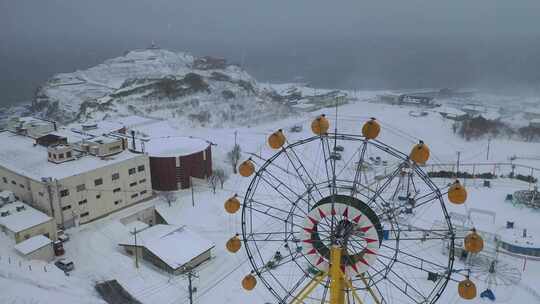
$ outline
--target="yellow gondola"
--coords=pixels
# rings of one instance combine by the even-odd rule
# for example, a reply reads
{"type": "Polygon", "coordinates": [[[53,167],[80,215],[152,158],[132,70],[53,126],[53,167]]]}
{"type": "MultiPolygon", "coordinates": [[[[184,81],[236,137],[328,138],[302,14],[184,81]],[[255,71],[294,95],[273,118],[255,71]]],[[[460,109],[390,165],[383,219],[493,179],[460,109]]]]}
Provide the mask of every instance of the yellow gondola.
{"type": "Polygon", "coordinates": [[[380,132],[381,128],[379,124],[376,120],[375,118],[372,118],[364,124],[362,128],[362,132],[363,136],[367,139],[373,139],[377,138],[380,132]]]}
{"type": "Polygon", "coordinates": [[[465,202],[467,198],[467,192],[464,186],[459,183],[461,182],[457,181],[449,188],[447,196],[450,202],[459,205],[465,203],[465,202]]]}
{"type": "Polygon", "coordinates": [[[269,146],[273,149],[278,149],[282,147],[285,143],[286,142],[286,138],[281,128],[279,130],[273,133],[269,136],[268,141],[269,146]]]}
{"type": "Polygon", "coordinates": [[[239,168],[239,172],[241,176],[245,177],[249,177],[250,176],[254,173],[255,169],[255,166],[251,160],[252,159],[248,159],[240,164],[239,168]]]}
{"type": "Polygon", "coordinates": [[[429,148],[423,141],[419,141],[419,143],[415,145],[411,151],[409,158],[416,163],[420,165],[425,165],[425,164],[428,160],[430,155],[430,151],[429,148]]]}
{"type": "Polygon", "coordinates": [[[314,119],[311,125],[311,128],[314,134],[319,135],[323,135],[327,133],[329,129],[329,122],[327,118],[326,118],[324,114],[323,114],[314,119]]]}

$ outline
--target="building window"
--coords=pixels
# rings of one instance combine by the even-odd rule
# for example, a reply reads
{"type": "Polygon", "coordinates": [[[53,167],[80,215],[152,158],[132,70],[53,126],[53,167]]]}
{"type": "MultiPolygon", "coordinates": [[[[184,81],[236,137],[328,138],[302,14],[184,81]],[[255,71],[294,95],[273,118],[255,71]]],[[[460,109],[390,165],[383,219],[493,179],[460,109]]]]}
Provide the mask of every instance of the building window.
{"type": "Polygon", "coordinates": [[[120,178],[120,174],[118,173],[114,173],[113,175],[112,173],[112,177],[111,175],[113,181],[116,180],[118,180],[120,178]]]}
{"type": "Polygon", "coordinates": [[[142,184],[146,182],[146,179],[141,179],[139,182],[139,184],[142,184]]]}
{"type": "Polygon", "coordinates": [[[85,188],[85,184],[81,184],[76,186],[76,191],[79,192],[83,191],[87,188],[85,188]]]}
{"type": "Polygon", "coordinates": [[[69,190],[67,189],[62,190],[60,192],[60,196],[63,197],[69,196],[69,190]]]}
{"type": "Polygon", "coordinates": [[[57,155],[55,154],[53,154],[53,159],[57,159],[57,155]]]}
{"type": "Polygon", "coordinates": [[[67,206],[63,206],[62,209],[63,211],[70,210],[71,209],[71,205],[65,205],[67,206]]]}
{"type": "Polygon", "coordinates": [[[121,200],[116,200],[115,202],[114,200],[114,205],[118,205],[123,201],[121,200]]]}
{"type": "Polygon", "coordinates": [[[4,183],[8,183],[8,181],[6,177],[4,177],[2,178],[4,183]]]}
{"type": "Polygon", "coordinates": [[[23,190],[25,188],[23,184],[19,184],[19,185],[23,190]]]}
{"type": "Polygon", "coordinates": [[[85,212],[85,213],[80,214],[81,219],[82,217],[86,217],[89,216],[89,212],[85,212]]]}
{"type": "Polygon", "coordinates": [[[51,158],[52,158],[52,156],[51,152],[48,152],[48,157],[51,158]]]}
{"type": "Polygon", "coordinates": [[[44,193],[43,192],[38,192],[39,196],[42,196],[40,197],[44,196],[44,193]]]}
{"type": "Polygon", "coordinates": [[[12,181],[10,182],[14,185],[18,184],[14,181],[12,181]]]}
{"type": "Polygon", "coordinates": [[[133,182],[128,185],[131,187],[138,185],[137,184],[137,182],[133,182]]]}
{"type": "Polygon", "coordinates": [[[101,194],[97,194],[96,197],[96,199],[100,199],[101,198],[101,194]]]}
{"type": "Polygon", "coordinates": [[[115,188],[113,191],[113,193],[116,193],[121,191],[121,188],[115,188]]]}
{"type": "Polygon", "coordinates": [[[72,152],[66,152],[66,158],[71,158],[72,156],[72,152]]]}
{"type": "Polygon", "coordinates": [[[87,203],[87,199],[85,199],[83,200],[78,202],[79,205],[83,205],[87,203]]]}
{"type": "Polygon", "coordinates": [[[138,172],[141,172],[145,170],[145,166],[143,165],[139,165],[137,169],[138,169],[138,172]]]}
{"type": "Polygon", "coordinates": [[[136,173],[136,169],[134,168],[130,168],[128,171],[129,175],[132,175],[136,173]]]}
{"type": "Polygon", "coordinates": [[[143,195],[147,193],[147,190],[144,190],[140,192],[140,195],[143,195]]]}
{"type": "Polygon", "coordinates": [[[135,193],[131,195],[131,197],[132,199],[138,197],[138,193],[135,193]]]}
{"type": "Polygon", "coordinates": [[[59,159],[64,159],[64,153],[60,153],[59,155],[59,159]]]}
{"type": "Polygon", "coordinates": [[[96,178],[94,182],[95,186],[97,186],[102,185],[103,183],[103,179],[101,178],[97,179],[96,178]]]}

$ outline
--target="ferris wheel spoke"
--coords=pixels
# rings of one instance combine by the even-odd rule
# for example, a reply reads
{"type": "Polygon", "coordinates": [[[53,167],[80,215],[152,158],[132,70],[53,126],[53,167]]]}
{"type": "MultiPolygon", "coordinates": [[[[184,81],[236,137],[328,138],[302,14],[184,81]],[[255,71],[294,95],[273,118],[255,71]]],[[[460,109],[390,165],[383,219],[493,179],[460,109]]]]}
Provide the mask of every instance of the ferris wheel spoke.
{"type": "Polygon", "coordinates": [[[303,196],[294,191],[292,188],[270,172],[269,171],[265,171],[266,174],[270,176],[270,177],[274,183],[273,183],[267,178],[262,174],[259,175],[260,179],[264,182],[279,194],[293,206],[298,204],[283,192],[285,191],[280,190],[280,187],[285,189],[287,191],[299,201],[303,202],[309,205],[303,196]]]}
{"type": "Polygon", "coordinates": [[[288,224],[292,225],[301,229],[305,228],[304,227],[295,223],[291,221],[288,221],[288,219],[283,219],[283,218],[272,214],[267,211],[260,210],[251,206],[250,206],[246,208],[250,208],[249,209],[263,215],[270,217],[284,223],[288,225],[288,224]]]}
{"type": "MultiPolygon", "coordinates": [[[[289,161],[297,173],[298,178],[301,180],[307,190],[313,187],[319,194],[320,198],[323,198],[323,195],[313,178],[292,146],[287,147],[283,149],[289,161]],[[290,156],[287,150],[291,151],[290,156]],[[305,178],[302,176],[302,172],[305,176],[305,178]]],[[[308,194],[311,196],[311,193],[308,194]]],[[[316,200],[313,197],[311,198],[316,200]]]]}
{"type": "Polygon", "coordinates": [[[415,241],[438,240],[447,240],[452,238],[452,232],[446,229],[422,229],[416,228],[418,229],[398,229],[394,230],[392,229],[388,229],[385,231],[393,232],[397,232],[397,236],[393,237],[389,236],[386,240],[391,241],[395,240],[404,241],[415,241]],[[405,237],[402,237],[401,234],[405,234],[405,237]]]}
{"type": "Polygon", "coordinates": [[[405,163],[401,163],[397,168],[397,169],[390,174],[386,179],[382,186],[377,189],[376,192],[367,203],[368,206],[372,207],[371,204],[375,202],[378,198],[382,200],[386,204],[390,204],[383,199],[382,199],[381,195],[384,190],[389,186],[394,178],[399,174],[405,163]]]}
{"type": "MultiPolygon", "coordinates": [[[[252,198],[251,197],[250,202],[254,203],[263,207],[270,211],[270,210],[275,211],[282,213],[287,216],[285,219],[287,221],[290,217],[292,220],[292,216],[295,216],[303,220],[307,214],[305,212],[301,215],[295,213],[290,210],[285,210],[269,204],[261,202],[252,198]]],[[[299,210],[303,212],[303,210],[299,209],[299,210]]]]}
{"type": "Polygon", "coordinates": [[[412,260],[414,260],[421,264],[417,267],[419,268],[423,268],[425,264],[426,264],[443,269],[448,269],[448,266],[441,265],[435,262],[425,259],[419,257],[413,254],[404,251],[400,249],[397,249],[393,247],[386,245],[383,242],[382,246],[390,250],[393,250],[403,255],[412,260]]]}
{"type": "Polygon", "coordinates": [[[389,282],[399,291],[417,304],[421,304],[426,303],[426,298],[428,298],[422,294],[424,293],[419,292],[414,286],[400,275],[396,273],[392,268],[389,273],[385,278],[389,282]],[[394,276],[394,280],[391,279],[392,275],[394,276]],[[400,285],[401,282],[404,286],[400,285]],[[398,281],[397,283],[393,280],[398,281]]]}
{"type": "Polygon", "coordinates": [[[360,183],[361,179],[361,174],[363,170],[365,156],[367,149],[367,145],[368,143],[366,139],[361,147],[361,151],[360,155],[356,169],[352,187],[351,192],[351,196],[355,196],[358,189],[357,188],[360,183]]]}

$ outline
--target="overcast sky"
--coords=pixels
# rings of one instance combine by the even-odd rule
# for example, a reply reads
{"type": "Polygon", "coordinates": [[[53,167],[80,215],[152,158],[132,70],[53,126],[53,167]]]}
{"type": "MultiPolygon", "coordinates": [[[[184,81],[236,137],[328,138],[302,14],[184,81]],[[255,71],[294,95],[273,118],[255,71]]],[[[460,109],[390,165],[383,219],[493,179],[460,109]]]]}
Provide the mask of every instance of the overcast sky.
{"type": "Polygon", "coordinates": [[[237,63],[243,58],[246,68],[260,80],[289,81],[300,75],[317,85],[329,87],[379,88],[485,86],[499,87],[503,84],[509,87],[520,86],[533,88],[540,85],[540,0],[399,0],[374,1],[356,0],[329,1],[325,0],[112,0],[31,0],[0,0],[0,97],[2,102],[31,98],[34,88],[55,73],[72,71],[94,65],[107,58],[120,55],[126,50],[149,46],[153,40],[161,47],[204,55],[224,56],[237,63]]]}

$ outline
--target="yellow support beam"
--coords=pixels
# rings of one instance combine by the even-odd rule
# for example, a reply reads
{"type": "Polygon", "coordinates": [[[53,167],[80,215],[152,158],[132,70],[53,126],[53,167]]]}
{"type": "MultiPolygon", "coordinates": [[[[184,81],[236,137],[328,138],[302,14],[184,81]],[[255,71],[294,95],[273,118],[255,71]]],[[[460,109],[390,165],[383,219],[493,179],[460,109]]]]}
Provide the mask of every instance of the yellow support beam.
{"type": "Polygon", "coordinates": [[[303,288],[290,304],[301,304],[313,291],[322,281],[322,280],[328,276],[328,272],[324,272],[313,279],[303,288]]]}
{"type": "Polygon", "coordinates": [[[342,264],[341,262],[342,248],[336,245],[332,245],[330,252],[330,304],[344,304],[345,297],[344,282],[344,275],[341,269],[342,264]]]}

